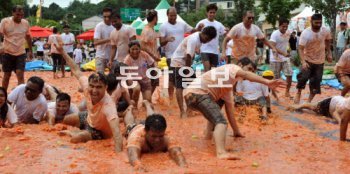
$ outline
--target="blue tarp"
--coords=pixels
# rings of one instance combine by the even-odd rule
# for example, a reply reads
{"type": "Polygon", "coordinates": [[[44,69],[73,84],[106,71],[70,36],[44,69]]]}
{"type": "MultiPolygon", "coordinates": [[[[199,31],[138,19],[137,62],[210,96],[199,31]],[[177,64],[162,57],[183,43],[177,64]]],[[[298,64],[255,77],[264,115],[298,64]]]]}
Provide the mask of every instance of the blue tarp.
{"type": "MultiPolygon", "coordinates": [[[[39,60],[34,60],[36,61],[26,62],[25,69],[25,71],[42,70],[40,71],[51,71],[53,70],[53,66],[49,65],[47,62],[39,60]]],[[[65,67],[66,70],[70,70],[70,68],[69,67],[65,67]]]]}

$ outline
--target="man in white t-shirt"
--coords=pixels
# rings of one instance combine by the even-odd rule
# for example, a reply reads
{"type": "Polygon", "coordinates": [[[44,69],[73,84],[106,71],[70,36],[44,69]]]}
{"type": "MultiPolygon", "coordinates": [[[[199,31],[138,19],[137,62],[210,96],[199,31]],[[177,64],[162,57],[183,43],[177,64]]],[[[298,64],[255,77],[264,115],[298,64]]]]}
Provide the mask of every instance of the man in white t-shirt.
{"type": "Polygon", "coordinates": [[[136,39],[136,30],[132,27],[128,25],[123,24],[121,18],[119,14],[113,14],[111,20],[112,20],[112,24],[115,28],[116,29],[112,31],[110,35],[111,45],[111,50],[110,57],[108,65],[108,67],[114,69],[112,66],[113,65],[113,61],[124,62],[125,57],[129,54],[129,46],[128,46],[130,42],[131,41],[136,39]]]}
{"type": "Polygon", "coordinates": [[[111,21],[112,9],[108,7],[107,7],[103,9],[103,21],[96,25],[94,33],[94,44],[96,47],[96,64],[95,62],[97,72],[103,72],[104,74],[105,68],[106,68],[110,57],[111,47],[110,40],[110,36],[111,32],[115,29],[113,25],[111,25],[111,21]]]}
{"type": "Polygon", "coordinates": [[[305,88],[307,81],[309,81],[310,94],[308,100],[309,104],[316,94],[321,94],[321,83],[323,74],[323,70],[326,56],[328,62],[332,62],[331,41],[332,38],[330,32],[324,27],[322,27],[322,14],[314,14],[311,18],[311,26],[303,31],[300,37],[299,46],[299,53],[302,66],[300,73],[297,76],[298,81],[297,86],[298,91],[294,101],[295,104],[299,104],[302,90],[305,88]]]}
{"type": "Polygon", "coordinates": [[[71,104],[71,97],[66,93],[61,93],[59,94],[58,94],[55,102],[51,102],[46,105],[48,105],[48,109],[46,115],[47,120],[50,125],[54,125],[55,123],[64,122],[64,119],[66,115],[74,114],[78,114],[79,112],[78,108],[73,104],[71,104]]]}
{"type": "Polygon", "coordinates": [[[234,42],[234,44],[232,50],[232,58],[234,62],[236,62],[242,58],[246,57],[250,58],[253,62],[256,62],[257,58],[256,53],[256,39],[258,39],[262,40],[264,44],[268,46],[272,49],[274,53],[277,52],[274,46],[271,45],[265,37],[263,33],[258,26],[257,26],[253,24],[254,20],[254,14],[252,11],[248,11],[244,14],[243,18],[243,22],[236,25],[230,30],[224,39],[222,45],[222,59],[227,60],[226,53],[227,44],[231,38],[234,42]]]}
{"type": "Polygon", "coordinates": [[[271,49],[270,52],[270,67],[273,72],[274,72],[275,78],[276,79],[280,79],[281,75],[280,76],[282,70],[285,76],[286,76],[287,86],[285,94],[285,97],[290,97],[290,93],[289,93],[292,81],[293,70],[290,61],[290,54],[288,50],[288,46],[291,33],[287,31],[289,23],[289,20],[281,18],[279,21],[279,29],[274,31],[271,35],[270,40],[270,44],[276,47],[277,53],[278,54],[274,54],[271,49]]]}
{"type": "MultiPolygon", "coordinates": [[[[261,109],[261,115],[259,116],[262,121],[266,121],[268,119],[267,114],[267,101],[270,101],[269,96],[269,88],[265,85],[260,83],[254,82],[247,80],[241,80],[243,81],[238,81],[236,85],[236,91],[238,95],[235,99],[236,104],[249,105],[258,105],[261,109]]],[[[249,70],[254,73],[255,73],[256,69],[256,65],[254,64],[252,65],[253,69],[249,70]]]]}
{"type": "Polygon", "coordinates": [[[340,140],[345,142],[346,138],[347,129],[350,119],[350,98],[346,98],[341,96],[333,96],[335,97],[328,98],[316,103],[304,103],[300,105],[294,105],[287,108],[289,110],[299,110],[306,109],[314,111],[316,114],[324,116],[331,118],[338,120],[337,121],[340,125],[340,140]]]}
{"type": "Polygon", "coordinates": [[[34,46],[35,44],[37,48],[36,51],[37,55],[35,56],[37,56],[39,60],[43,60],[44,52],[44,44],[45,46],[44,38],[39,38],[35,43],[34,41],[34,46]]]}
{"type": "Polygon", "coordinates": [[[200,49],[201,55],[201,59],[204,66],[204,70],[205,72],[210,70],[212,66],[213,67],[217,67],[219,63],[219,37],[225,34],[225,28],[222,23],[215,20],[216,14],[218,7],[214,4],[210,4],[206,7],[207,17],[207,18],[202,20],[197,23],[196,28],[200,27],[202,26],[199,25],[203,25],[202,27],[212,26],[216,28],[217,33],[216,38],[207,43],[202,45],[200,49]]]}
{"type": "Polygon", "coordinates": [[[178,105],[180,109],[180,118],[186,118],[187,115],[184,109],[183,102],[183,90],[186,86],[184,79],[194,77],[194,72],[191,67],[193,58],[194,58],[196,50],[200,48],[202,44],[210,42],[211,40],[215,38],[217,33],[215,28],[211,26],[203,28],[202,32],[197,32],[185,38],[180,44],[175,51],[171,58],[171,62],[170,66],[174,68],[174,81],[176,89],[176,96],[178,105]]]}
{"type": "Polygon", "coordinates": [[[28,83],[17,86],[8,96],[8,101],[12,104],[18,117],[19,124],[20,123],[38,123],[41,121],[47,110],[47,103],[45,98],[43,94],[42,93],[44,86],[44,82],[42,78],[35,76],[30,77],[27,82],[28,83]]]}
{"type": "Polygon", "coordinates": [[[63,28],[64,33],[61,34],[61,36],[63,43],[63,48],[67,54],[71,56],[72,58],[73,56],[73,52],[75,40],[75,38],[74,34],[70,33],[70,27],[67,25],[66,24],[63,28]]]}
{"type": "Polygon", "coordinates": [[[160,44],[163,48],[167,59],[167,63],[169,70],[169,89],[168,87],[169,96],[170,100],[172,100],[174,91],[174,81],[172,73],[173,69],[170,65],[171,61],[171,57],[180,43],[184,40],[184,37],[185,33],[192,33],[196,31],[201,31],[202,28],[194,29],[190,26],[184,22],[180,21],[177,21],[177,13],[176,8],[172,7],[167,10],[168,21],[161,24],[160,29],[160,44]]]}

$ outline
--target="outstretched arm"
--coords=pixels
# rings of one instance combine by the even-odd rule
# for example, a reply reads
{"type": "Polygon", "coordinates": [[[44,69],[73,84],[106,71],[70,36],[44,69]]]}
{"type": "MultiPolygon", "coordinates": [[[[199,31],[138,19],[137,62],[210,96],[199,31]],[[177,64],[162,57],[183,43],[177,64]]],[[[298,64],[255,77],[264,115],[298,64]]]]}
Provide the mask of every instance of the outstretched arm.
{"type": "MultiPolygon", "coordinates": [[[[245,137],[241,133],[239,129],[238,125],[234,116],[234,104],[231,102],[225,102],[225,109],[229,123],[232,129],[233,129],[234,137],[245,137]]],[[[232,100],[233,102],[233,99],[232,100]]]]}
{"type": "Polygon", "coordinates": [[[169,154],[172,160],[173,159],[175,161],[178,166],[183,167],[187,167],[187,164],[185,159],[181,151],[181,148],[179,147],[176,147],[169,149],[169,154]]]}
{"type": "Polygon", "coordinates": [[[127,152],[128,150],[128,156],[130,164],[137,170],[146,171],[140,160],[141,154],[141,150],[135,147],[128,147],[127,152]]]}
{"type": "Polygon", "coordinates": [[[227,59],[226,52],[228,42],[232,39],[226,36],[223,41],[222,44],[222,52],[221,59],[226,61],[227,63],[227,59]]]}
{"type": "Polygon", "coordinates": [[[82,71],[81,73],[80,69],[70,56],[64,51],[61,45],[59,45],[55,44],[57,50],[61,53],[62,57],[63,57],[68,65],[71,69],[71,71],[78,80],[79,80],[82,75],[82,71]]]}
{"type": "Polygon", "coordinates": [[[263,78],[262,77],[250,72],[242,70],[238,70],[236,76],[251,81],[256,82],[267,85],[267,86],[273,90],[278,87],[282,87],[286,86],[286,83],[280,80],[270,80],[263,78]]]}
{"type": "Polygon", "coordinates": [[[115,143],[115,151],[117,152],[121,152],[122,150],[122,140],[123,142],[122,136],[120,132],[119,125],[119,119],[117,115],[117,118],[113,119],[109,121],[109,125],[112,131],[114,143],[115,143]]]}
{"type": "Polygon", "coordinates": [[[340,140],[342,141],[346,141],[346,136],[349,120],[350,122],[350,110],[346,109],[341,115],[340,130],[340,140]]]}

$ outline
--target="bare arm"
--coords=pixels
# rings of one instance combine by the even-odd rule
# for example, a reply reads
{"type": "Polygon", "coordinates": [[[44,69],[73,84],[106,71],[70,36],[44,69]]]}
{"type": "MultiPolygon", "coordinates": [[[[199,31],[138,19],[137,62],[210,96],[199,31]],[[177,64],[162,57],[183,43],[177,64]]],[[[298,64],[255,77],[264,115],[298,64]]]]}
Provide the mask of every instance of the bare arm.
{"type": "Polygon", "coordinates": [[[340,130],[340,140],[342,141],[346,141],[346,136],[349,120],[350,122],[350,110],[348,110],[346,109],[341,115],[340,130]]]}
{"type": "Polygon", "coordinates": [[[32,49],[32,39],[30,35],[26,35],[26,39],[29,49],[29,54],[30,52],[29,57],[31,60],[33,58],[32,49]]]}
{"type": "MultiPolygon", "coordinates": [[[[237,137],[243,137],[243,136],[240,132],[239,128],[235,119],[234,112],[234,104],[231,102],[225,102],[225,109],[227,116],[229,122],[231,127],[233,130],[234,136],[237,137]]],[[[232,93],[231,95],[233,95],[232,93]]]]}
{"type": "Polygon", "coordinates": [[[192,63],[192,56],[188,54],[187,53],[185,60],[186,66],[191,67],[192,63]]]}
{"type": "Polygon", "coordinates": [[[108,39],[94,39],[94,44],[95,46],[104,44],[110,42],[110,38],[106,38],[108,39]]]}
{"type": "Polygon", "coordinates": [[[171,158],[172,159],[173,159],[178,166],[182,167],[186,167],[187,165],[186,161],[181,151],[181,148],[177,147],[176,147],[169,149],[169,154],[171,158]]]}
{"type": "Polygon", "coordinates": [[[119,120],[118,115],[116,118],[109,121],[109,125],[112,131],[114,143],[115,143],[115,151],[117,152],[121,152],[122,150],[122,140],[123,142],[122,136],[120,132],[119,125],[119,120]]]}
{"type": "Polygon", "coordinates": [[[55,117],[51,114],[48,112],[46,113],[48,124],[52,126],[55,125],[55,117]]]}
{"type": "Polygon", "coordinates": [[[328,62],[332,62],[332,57],[331,44],[332,40],[326,40],[325,43],[326,49],[325,47],[326,51],[326,55],[327,59],[328,62]]]}
{"type": "Polygon", "coordinates": [[[110,53],[110,57],[109,62],[110,66],[109,64],[110,68],[111,68],[113,62],[116,55],[117,47],[116,45],[112,45],[110,53]]]}
{"type": "Polygon", "coordinates": [[[142,50],[149,54],[155,61],[160,61],[160,58],[153,54],[151,50],[150,51],[148,47],[142,47],[142,50]]]}
{"type": "Polygon", "coordinates": [[[222,56],[221,57],[227,61],[226,51],[227,47],[227,43],[232,39],[228,37],[225,37],[222,43],[222,56]]]}
{"type": "Polygon", "coordinates": [[[242,70],[238,70],[236,75],[237,77],[241,77],[242,78],[250,81],[259,83],[267,85],[267,86],[273,90],[278,87],[284,87],[286,85],[285,82],[278,80],[270,80],[263,78],[262,77],[250,72],[242,70]]]}
{"type": "Polygon", "coordinates": [[[271,41],[269,41],[270,45],[271,45],[276,48],[277,53],[286,57],[290,56],[289,55],[288,53],[281,50],[277,48],[276,47],[276,43],[271,41]]]}
{"type": "Polygon", "coordinates": [[[80,69],[70,56],[64,51],[61,45],[57,45],[55,44],[56,47],[59,52],[60,52],[62,56],[65,60],[68,65],[71,69],[71,70],[75,77],[79,80],[81,76],[83,76],[81,71],[80,70],[80,69]]]}
{"type": "Polygon", "coordinates": [[[135,147],[130,147],[126,150],[128,151],[128,156],[130,164],[138,170],[142,170],[145,171],[145,169],[140,160],[141,154],[141,150],[135,147]]]}
{"type": "Polygon", "coordinates": [[[270,43],[265,37],[263,40],[262,38],[263,43],[273,50],[273,52],[277,52],[277,50],[275,46],[271,44],[270,43]]]}

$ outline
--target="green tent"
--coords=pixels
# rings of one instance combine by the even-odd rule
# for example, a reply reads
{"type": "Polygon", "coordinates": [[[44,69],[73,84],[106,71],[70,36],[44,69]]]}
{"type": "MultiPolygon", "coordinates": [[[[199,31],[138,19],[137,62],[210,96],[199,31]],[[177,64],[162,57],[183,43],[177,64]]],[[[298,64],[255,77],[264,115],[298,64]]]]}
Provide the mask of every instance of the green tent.
{"type": "Polygon", "coordinates": [[[131,25],[133,28],[137,28],[141,23],[142,25],[142,21],[140,17],[139,17],[131,23],[131,25]]]}
{"type": "Polygon", "coordinates": [[[157,6],[155,9],[156,10],[165,9],[169,9],[171,7],[169,3],[168,4],[167,0],[161,0],[161,1],[157,6]]]}

